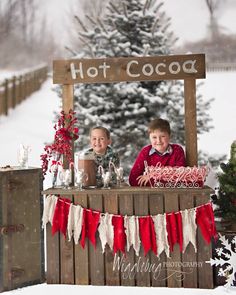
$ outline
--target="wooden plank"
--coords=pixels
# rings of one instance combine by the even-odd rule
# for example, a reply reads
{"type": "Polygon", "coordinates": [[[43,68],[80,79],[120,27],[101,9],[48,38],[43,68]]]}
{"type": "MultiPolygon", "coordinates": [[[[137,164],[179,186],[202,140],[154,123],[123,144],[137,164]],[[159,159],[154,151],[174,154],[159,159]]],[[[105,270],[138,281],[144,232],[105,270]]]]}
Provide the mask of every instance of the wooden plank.
{"type": "MultiPolygon", "coordinates": [[[[155,193],[156,194],[165,194],[170,192],[178,194],[186,194],[193,193],[200,194],[198,193],[210,194],[215,193],[213,189],[207,186],[200,188],[158,188],[142,187],[138,187],[126,186],[128,187],[117,188],[113,188],[109,189],[109,193],[127,194],[143,195],[155,193]]],[[[43,191],[43,194],[61,194],[65,196],[67,195],[76,194],[81,194],[81,192],[78,188],[74,187],[70,189],[71,190],[60,188],[51,188],[43,191]]],[[[94,194],[102,194],[101,189],[86,189],[86,192],[91,192],[94,194]]]]}
{"type": "MultiPolygon", "coordinates": [[[[75,284],[78,285],[89,285],[89,269],[88,264],[89,266],[88,249],[88,241],[86,241],[84,249],[80,244],[74,246],[75,255],[74,253],[75,265],[75,284]]],[[[86,192],[82,194],[80,194],[74,195],[74,203],[75,205],[80,204],[83,208],[87,208],[88,205],[86,192]]]]}
{"type": "MultiPolygon", "coordinates": [[[[121,285],[120,284],[120,277],[119,270],[113,270],[113,265],[114,257],[113,250],[110,249],[108,245],[106,246],[105,255],[105,272],[106,276],[105,281],[106,281],[106,285],[115,286],[121,285]]],[[[104,201],[104,212],[107,212],[111,214],[118,214],[118,201],[117,194],[115,193],[111,193],[109,194],[105,194],[103,195],[104,201]]],[[[117,255],[119,255],[118,252],[117,255]]]]}
{"type": "MultiPolygon", "coordinates": [[[[166,280],[167,276],[166,269],[164,266],[166,262],[166,255],[163,251],[158,257],[152,252],[150,253],[151,261],[151,262],[154,266],[155,271],[151,273],[151,282],[153,287],[166,287],[166,280]]],[[[155,215],[164,213],[164,195],[160,194],[150,194],[149,197],[149,202],[150,214],[154,216],[155,215]]]]}
{"type": "Polygon", "coordinates": [[[61,234],[57,233],[53,236],[52,235],[52,229],[50,224],[47,224],[46,229],[46,237],[47,265],[46,276],[47,284],[59,284],[61,283],[60,276],[60,245],[59,247],[60,241],[60,235],[61,234]]]}
{"type": "MultiPolygon", "coordinates": [[[[10,254],[9,251],[10,251],[10,247],[4,245],[8,245],[9,235],[0,235],[0,290],[1,292],[7,290],[9,290],[10,282],[10,278],[8,274],[9,274],[10,267],[8,258],[10,254]]],[[[1,173],[0,182],[0,224],[3,225],[7,225],[8,223],[8,188],[7,177],[8,173],[1,173]]]]}
{"type": "MultiPolygon", "coordinates": [[[[141,266],[144,265],[150,261],[150,256],[148,252],[145,257],[144,255],[144,251],[142,246],[141,245],[140,253],[139,257],[135,256],[135,260],[138,265],[141,267],[137,268],[136,279],[136,285],[139,286],[147,286],[147,287],[151,285],[150,274],[149,272],[144,270],[141,266]]],[[[149,215],[148,194],[145,194],[141,195],[134,195],[134,209],[135,215],[140,216],[145,216],[149,215]]]]}
{"type": "Polygon", "coordinates": [[[4,114],[4,92],[2,91],[2,87],[0,84],[0,115],[4,114]]]}
{"type": "MultiPolygon", "coordinates": [[[[98,231],[96,234],[96,248],[92,245],[90,241],[89,242],[89,270],[90,276],[91,282],[90,280],[91,285],[104,285],[105,283],[105,274],[104,261],[104,257],[102,251],[101,243],[99,238],[98,231]]],[[[88,194],[89,206],[92,210],[97,210],[101,212],[103,211],[103,198],[101,194],[97,195],[93,194],[88,194]]]]}
{"type": "MultiPolygon", "coordinates": [[[[175,244],[174,247],[173,252],[170,253],[171,257],[169,259],[167,256],[166,268],[167,266],[167,286],[170,287],[174,287],[174,288],[183,286],[182,285],[181,278],[179,275],[180,274],[182,270],[180,265],[181,261],[181,254],[180,249],[178,244],[175,244]]],[[[166,213],[175,212],[179,211],[179,201],[178,194],[174,193],[171,192],[171,189],[169,193],[165,193],[165,211],[166,213]]]]}
{"type": "MultiPolygon", "coordinates": [[[[74,270],[74,244],[72,241],[70,242],[67,240],[69,239],[62,234],[60,236],[60,254],[61,282],[63,284],[74,284],[75,279],[74,270]]],[[[73,201],[73,196],[67,196],[66,198],[72,201],[73,201]]]]}
{"type": "MultiPolygon", "coordinates": [[[[62,107],[65,114],[68,114],[70,110],[74,110],[74,92],[73,85],[62,85],[62,107]]],[[[63,157],[63,167],[65,168],[69,168],[69,164],[65,157],[63,157]]],[[[72,151],[72,161],[74,161],[74,143],[72,140],[72,147],[71,145],[72,151]]],[[[74,172],[72,175],[72,184],[74,184],[74,172]]]]}
{"type": "MultiPolygon", "coordinates": [[[[210,261],[210,259],[212,256],[212,248],[211,244],[207,245],[203,238],[199,228],[197,230],[197,248],[198,250],[197,254],[198,260],[197,258],[198,264],[198,287],[200,288],[211,289],[214,287],[213,280],[213,269],[210,263],[206,263],[206,261],[210,261]]],[[[198,194],[200,195],[195,195],[195,200],[196,206],[198,206],[209,202],[210,198],[210,196],[205,194],[198,194]]]]}
{"type": "MultiPolygon", "coordinates": [[[[184,253],[182,253],[183,271],[186,274],[183,278],[183,287],[188,288],[197,288],[197,264],[196,266],[197,260],[197,256],[193,247],[192,243],[189,243],[184,253]]],[[[193,196],[190,192],[189,195],[181,194],[179,196],[180,210],[188,209],[193,208],[195,207],[194,198],[193,196]]]]}
{"type": "MultiPolygon", "coordinates": [[[[121,280],[121,285],[124,286],[135,286],[135,278],[133,273],[129,271],[128,266],[128,265],[133,266],[135,262],[135,253],[133,247],[131,247],[128,253],[126,250],[126,256],[122,256],[125,266],[124,270],[121,270],[120,278],[121,280]]],[[[129,216],[135,215],[134,214],[133,198],[132,194],[129,194],[125,193],[127,194],[122,194],[118,195],[119,203],[119,210],[120,214],[129,216]]]]}
{"type": "Polygon", "coordinates": [[[187,165],[192,166],[197,165],[198,163],[197,139],[197,122],[196,101],[196,80],[194,79],[185,79],[184,82],[184,90],[185,112],[185,127],[186,157],[187,165]]]}
{"type": "Polygon", "coordinates": [[[74,107],[74,92],[73,85],[62,85],[62,100],[63,98],[62,105],[63,110],[65,113],[69,113],[69,110],[72,109],[73,111],[74,107]]]}
{"type": "Polygon", "coordinates": [[[138,57],[103,58],[95,59],[82,59],[60,60],[53,60],[53,83],[58,84],[92,83],[106,83],[126,81],[145,81],[168,80],[175,80],[189,78],[205,78],[205,54],[188,54],[186,55],[152,56],[138,57]]]}

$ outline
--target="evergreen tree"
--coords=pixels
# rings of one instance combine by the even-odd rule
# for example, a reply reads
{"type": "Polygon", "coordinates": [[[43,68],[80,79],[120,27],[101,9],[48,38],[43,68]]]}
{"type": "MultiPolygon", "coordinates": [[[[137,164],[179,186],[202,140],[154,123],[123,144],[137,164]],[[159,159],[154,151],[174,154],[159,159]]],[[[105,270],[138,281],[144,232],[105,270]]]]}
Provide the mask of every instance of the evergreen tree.
{"type": "MultiPolygon", "coordinates": [[[[148,143],[147,126],[151,119],[161,117],[169,120],[173,131],[172,140],[184,145],[184,89],[182,81],[165,81],[139,82],[128,82],[104,84],[80,84],[75,86],[75,109],[78,113],[81,127],[80,132],[79,149],[83,148],[88,142],[88,129],[95,125],[102,125],[110,129],[113,141],[112,146],[120,153],[123,167],[130,168],[139,150],[148,143]]],[[[81,58],[93,58],[167,55],[172,53],[172,48],[176,40],[173,33],[170,29],[170,20],[162,10],[163,3],[157,0],[123,0],[116,3],[118,1],[109,2],[102,18],[95,20],[87,16],[93,25],[93,30],[89,29],[77,18],[82,30],[79,34],[84,47],[76,57],[81,58]]],[[[210,119],[206,113],[211,101],[203,102],[202,96],[197,95],[197,124],[199,133],[208,131],[210,119]]]]}
{"type": "Polygon", "coordinates": [[[231,154],[229,162],[227,164],[223,163],[220,165],[222,172],[218,174],[219,186],[218,194],[214,196],[213,201],[217,206],[217,208],[215,211],[215,215],[221,217],[224,221],[228,221],[232,224],[236,224],[236,140],[231,146],[231,154]]]}

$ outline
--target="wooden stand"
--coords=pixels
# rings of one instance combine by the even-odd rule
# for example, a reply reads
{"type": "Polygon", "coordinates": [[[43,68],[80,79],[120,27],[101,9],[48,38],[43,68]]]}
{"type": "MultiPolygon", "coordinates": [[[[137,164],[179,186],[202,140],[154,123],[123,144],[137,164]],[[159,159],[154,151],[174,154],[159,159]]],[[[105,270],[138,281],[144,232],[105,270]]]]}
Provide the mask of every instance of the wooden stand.
{"type": "Polygon", "coordinates": [[[42,178],[41,169],[35,168],[28,169],[0,170],[0,292],[43,282],[45,278],[44,271],[44,249],[43,232],[41,228],[41,220],[43,205],[42,199],[40,193],[42,189],[42,178]]]}
{"type": "MultiPolygon", "coordinates": [[[[136,286],[206,288],[213,288],[213,278],[212,267],[205,261],[209,261],[212,255],[212,250],[211,245],[207,245],[204,241],[201,234],[197,231],[197,253],[195,253],[192,244],[189,244],[185,252],[181,253],[178,245],[175,246],[170,259],[163,252],[159,258],[149,252],[145,257],[142,249],[138,258],[135,254],[132,248],[125,257],[120,254],[115,257],[122,259],[123,269],[118,270],[114,265],[114,257],[112,252],[108,247],[103,255],[99,237],[97,237],[96,250],[88,240],[84,249],[79,245],[75,245],[73,241],[69,242],[61,234],[57,233],[53,236],[51,234],[51,225],[47,225],[47,283],[52,284],[104,285],[136,286]],[[152,264],[157,271],[141,271],[140,269],[134,272],[129,272],[129,263],[132,268],[135,264],[140,266],[144,263],[145,265],[152,264]]],[[[73,201],[74,204],[79,204],[84,207],[113,214],[132,215],[154,215],[191,208],[208,202],[213,191],[208,186],[201,189],[165,189],[129,187],[123,187],[116,189],[94,189],[79,191],[75,189],[66,190],[60,189],[48,189],[42,193],[46,195],[53,194],[67,198],[73,201]]]]}

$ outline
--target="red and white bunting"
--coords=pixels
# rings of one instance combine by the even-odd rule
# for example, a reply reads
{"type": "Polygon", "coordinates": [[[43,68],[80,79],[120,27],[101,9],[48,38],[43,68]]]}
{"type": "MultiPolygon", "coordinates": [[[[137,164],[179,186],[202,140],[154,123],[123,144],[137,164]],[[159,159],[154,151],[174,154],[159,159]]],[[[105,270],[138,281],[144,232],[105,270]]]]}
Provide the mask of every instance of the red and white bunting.
{"type": "Polygon", "coordinates": [[[154,223],[155,230],[156,234],[157,252],[157,256],[159,256],[164,250],[168,258],[169,256],[170,258],[170,251],[169,247],[167,234],[166,227],[166,214],[157,214],[159,215],[152,216],[154,223]]]}
{"type": "Polygon", "coordinates": [[[100,223],[98,227],[99,236],[101,241],[102,249],[102,251],[104,254],[106,245],[107,243],[111,250],[113,250],[114,234],[114,229],[112,224],[112,220],[113,214],[105,213],[106,214],[101,214],[100,219],[100,223]]]}
{"type": "Polygon", "coordinates": [[[78,206],[71,204],[70,207],[68,219],[67,232],[68,236],[68,240],[71,241],[73,235],[75,244],[78,244],[82,229],[83,213],[84,209],[80,206],[78,206]]]}
{"type": "Polygon", "coordinates": [[[50,222],[52,226],[52,224],[55,207],[58,199],[55,195],[49,195],[48,197],[47,195],[44,201],[44,208],[42,220],[42,226],[44,229],[46,225],[49,221],[50,222]]]}
{"type": "Polygon", "coordinates": [[[140,242],[139,230],[139,226],[138,217],[134,216],[127,216],[127,214],[124,218],[124,222],[126,238],[126,243],[127,253],[132,245],[133,247],[136,255],[139,256],[140,246],[141,240],[140,242]]]}
{"type": "Polygon", "coordinates": [[[128,252],[132,246],[137,256],[139,256],[141,243],[144,250],[145,255],[151,250],[154,254],[158,256],[164,251],[169,258],[176,242],[179,246],[181,252],[185,252],[189,243],[191,243],[197,253],[196,238],[196,231],[198,226],[206,243],[210,242],[212,238],[216,239],[218,237],[215,226],[212,206],[210,202],[197,207],[176,212],[144,216],[124,216],[107,213],[101,213],[95,210],[87,209],[80,206],[72,204],[70,200],[65,198],[50,195],[45,198],[44,205],[44,209],[42,221],[44,228],[49,221],[52,226],[52,235],[58,231],[62,232],[71,242],[73,236],[75,244],[80,243],[84,249],[87,238],[96,248],[96,233],[98,230],[103,254],[105,251],[106,243],[115,255],[119,250],[123,253],[128,252]]]}
{"type": "Polygon", "coordinates": [[[193,209],[186,209],[182,211],[182,216],[183,234],[183,251],[184,253],[189,243],[191,242],[195,250],[195,252],[197,252],[196,239],[196,233],[197,225],[195,221],[196,219],[196,210],[195,208],[193,209]]]}

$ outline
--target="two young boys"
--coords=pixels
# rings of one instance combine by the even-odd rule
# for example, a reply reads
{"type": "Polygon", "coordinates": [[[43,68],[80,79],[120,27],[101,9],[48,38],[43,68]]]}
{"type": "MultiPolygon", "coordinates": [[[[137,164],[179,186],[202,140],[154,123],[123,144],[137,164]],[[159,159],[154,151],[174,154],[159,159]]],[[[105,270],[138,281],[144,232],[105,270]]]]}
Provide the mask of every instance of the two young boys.
{"type": "MultiPolygon", "coordinates": [[[[159,161],[162,166],[186,166],[185,154],[183,148],[179,145],[170,143],[171,131],[169,121],[159,118],[151,121],[148,127],[149,138],[151,144],[146,146],[141,150],[136,159],[130,172],[129,179],[130,186],[137,186],[142,185],[145,181],[145,175],[143,175],[145,168],[144,163],[146,162],[148,166],[155,166],[159,161]]],[[[112,161],[118,168],[120,162],[118,154],[113,152],[112,148],[110,146],[111,142],[110,133],[105,127],[98,126],[91,129],[90,134],[90,142],[91,148],[86,152],[91,152],[94,154],[97,167],[102,166],[105,170],[109,169],[109,162],[112,161]]],[[[97,174],[97,181],[100,185],[102,181],[99,171],[97,174]]],[[[116,183],[115,175],[113,173],[112,182],[116,183]]]]}

